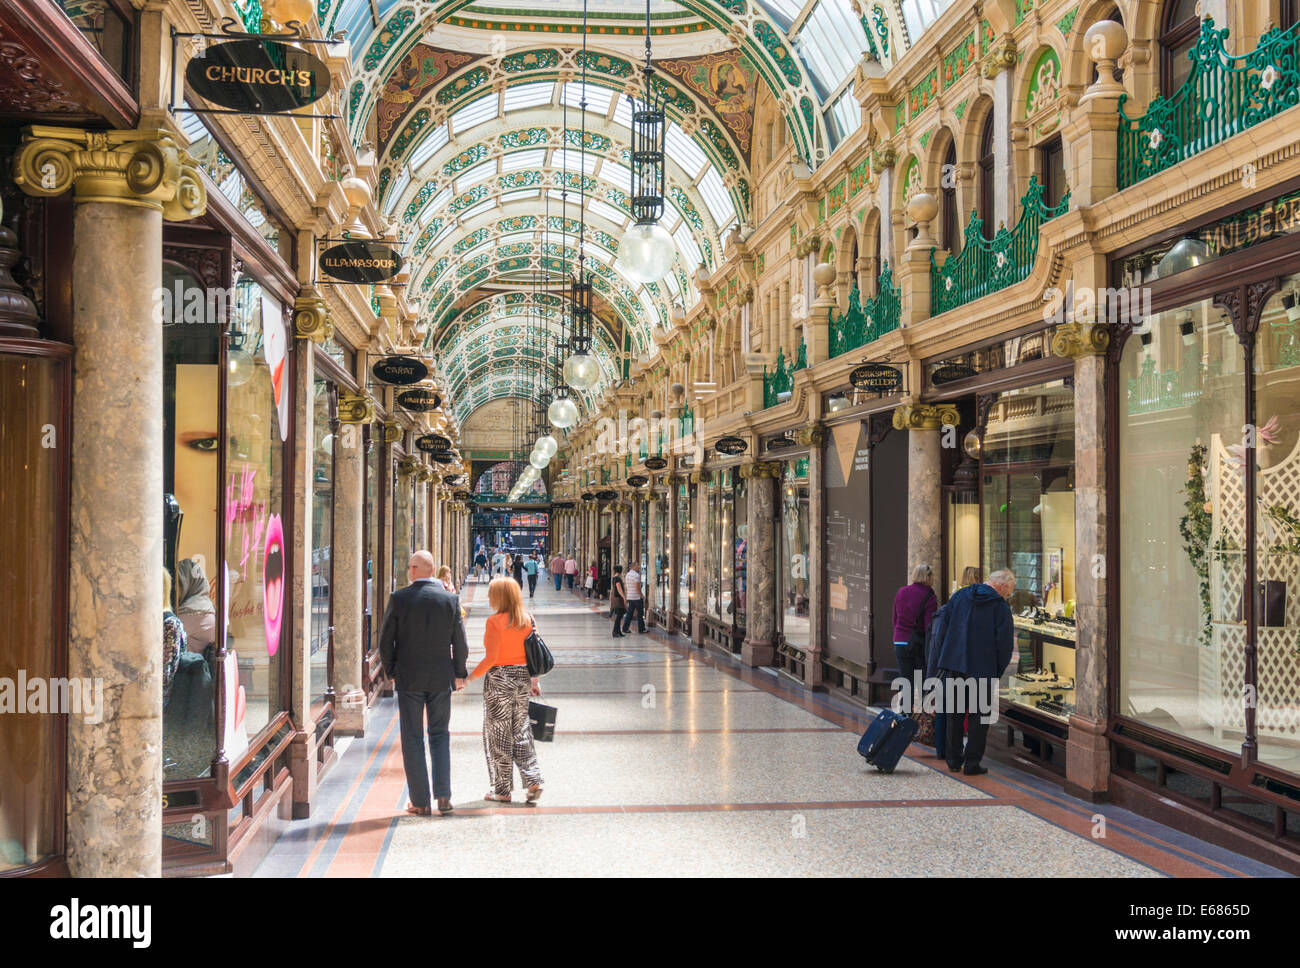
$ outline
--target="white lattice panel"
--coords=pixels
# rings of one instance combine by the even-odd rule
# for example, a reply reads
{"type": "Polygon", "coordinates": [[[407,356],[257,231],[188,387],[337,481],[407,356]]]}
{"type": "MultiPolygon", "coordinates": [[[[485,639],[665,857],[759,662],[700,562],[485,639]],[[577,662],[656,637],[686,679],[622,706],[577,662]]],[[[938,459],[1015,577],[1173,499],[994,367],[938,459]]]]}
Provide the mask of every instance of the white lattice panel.
{"type": "MultiPolygon", "coordinates": [[[[1226,730],[1243,730],[1246,627],[1242,621],[1246,574],[1244,553],[1238,550],[1212,554],[1210,568],[1213,633],[1209,653],[1201,655],[1198,667],[1201,678],[1198,710],[1218,735],[1226,730]]],[[[1290,738],[1300,736],[1300,660],[1294,654],[1300,622],[1300,555],[1267,552],[1258,556],[1257,581],[1276,580],[1286,583],[1285,627],[1260,627],[1258,636],[1256,729],[1260,735],[1290,738]]],[[[1225,538],[1239,549],[1245,546],[1245,483],[1240,466],[1230,463],[1231,456],[1216,433],[1209,448],[1210,477],[1206,492],[1212,504],[1211,548],[1225,538]]],[[[1260,508],[1281,504],[1295,511],[1300,503],[1300,440],[1284,460],[1259,472],[1258,481],[1260,508]]],[[[1257,542],[1263,547],[1274,542],[1261,522],[1257,542]]]]}

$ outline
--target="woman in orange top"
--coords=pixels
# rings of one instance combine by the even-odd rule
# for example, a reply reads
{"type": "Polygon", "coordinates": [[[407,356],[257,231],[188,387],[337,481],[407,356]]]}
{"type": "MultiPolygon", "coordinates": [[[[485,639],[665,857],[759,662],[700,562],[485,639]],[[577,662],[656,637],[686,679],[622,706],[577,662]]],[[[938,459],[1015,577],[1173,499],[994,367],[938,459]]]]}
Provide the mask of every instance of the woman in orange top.
{"type": "Polygon", "coordinates": [[[484,675],[484,741],[489,774],[493,789],[484,799],[497,802],[510,802],[513,788],[513,769],[517,766],[525,789],[527,803],[535,803],[542,793],[542,779],[535,751],[528,711],[528,697],[540,695],[538,680],[528,674],[524,644],[534,625],[532,618],[524,611],[520,585],[509,577],[497,577],[489,584],[488,601],[494,612],[487,620],[484,638],[486,656],[470,674],[471,680],[484,675]]]}

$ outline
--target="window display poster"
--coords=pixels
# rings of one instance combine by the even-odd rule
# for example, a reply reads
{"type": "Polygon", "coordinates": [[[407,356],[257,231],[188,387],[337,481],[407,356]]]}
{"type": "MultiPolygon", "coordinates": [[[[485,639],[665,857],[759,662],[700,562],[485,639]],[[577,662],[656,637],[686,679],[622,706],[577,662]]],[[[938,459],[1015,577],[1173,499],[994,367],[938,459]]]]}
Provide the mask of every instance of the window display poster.
{"type": "Polygon", "coordinates": [[[287,440],[289,425],[289,396],[288,387],[291,377],[286,372],[287,337],[280,305],[278,301],[263,292],[261,296],[262,324],[264,336],[264,357],[270,372],[273,400],[277,412],[280,437],[282,442],[287,440]]]}
{"type": "Polygon", "coordinates": [[[866,665],[870,657],[870,581],[868,577],[871,547],[868,514],[870,503],[870,447],[865,423],[860,421],[829,428],[829,439],[824,445],[826,496],[826,526],[827,632],[829,653],[866,665]]]}

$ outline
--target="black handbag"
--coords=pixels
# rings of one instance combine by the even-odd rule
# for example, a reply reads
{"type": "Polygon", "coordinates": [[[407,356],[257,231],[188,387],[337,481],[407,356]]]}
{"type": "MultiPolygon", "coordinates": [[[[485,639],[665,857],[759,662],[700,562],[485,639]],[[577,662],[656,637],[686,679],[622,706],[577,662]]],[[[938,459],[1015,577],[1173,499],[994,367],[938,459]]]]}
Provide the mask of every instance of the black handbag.
{"type": "Polygon", "coordinates": [[[553,655],[539,634],[535,622],[532,629],[525,641],[524,646],[527,668],[531,677],[543,676],[553,669],[554,665],[553,655]]]}
{"type": "Polygon", "coordinates": [[[555,706],[540,701],[536,699],[530,699],[528,711],[533,737],[538,742],[549,742],[553,740],[555,728],[557,710],[555,706]]]}

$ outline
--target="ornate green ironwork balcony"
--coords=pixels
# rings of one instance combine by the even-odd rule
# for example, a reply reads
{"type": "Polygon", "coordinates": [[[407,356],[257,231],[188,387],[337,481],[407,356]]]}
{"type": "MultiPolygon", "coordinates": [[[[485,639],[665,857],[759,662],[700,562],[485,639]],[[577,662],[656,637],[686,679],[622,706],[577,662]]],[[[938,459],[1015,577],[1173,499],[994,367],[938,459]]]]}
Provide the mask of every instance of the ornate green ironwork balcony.
{"type": "Polygon", "coordinates": [[[1300,74],[1297,70],[1297,40],[1300,23],[1285,30],[1274,28],[1264,33],[1254,51],[1239,57],[1229,55],[1224,48],[1229,29],[1215,29],[1212,17],[1202,21],[1199,38],[1188,54],[1193,66],[1184,84],[1172,96],[1153,99],[1142,118],[1130,118],[1123,112],[1127,95],[1120,95],[1118,107],[1122,119],[1118,137],[1119,188],[1127,188],[1297,104],[1300,99],[1300,74]]]}
{"type": "Polygon", "coordinates": [[[1148,356],[1142,362],[1137,376],[1127,381],[1128,414],[1152,413],[1196,405],[1201,398],[1205,382],[1219,375],[1221,368],[1219,363],[1204,365],[1195,356],[1189,356],[1181,367],[1156,372],[1154,360],[1148,356]]]}
{"type": "Polygon", "coordinates": [[[805,340],[801,340],[797,353],[793,369],[795,371],[807,368],[807,346],[805,340]]]}
{"type": "Polygon", "coordinates": [[[785,359],[783,348],[779,348],[773,371],[770,375],[765,365],[763,372],[763,403],[765,409],[777,404],[792,391],[794,367],[785,359]]]}
{"type": "Polygon", "coordinates": [[[679,423],[679,437],[684,438],[689,434],[693,433],[694,429],[694,416],[693,411],[688,404],[684,404],[681,409],[678,419],[679,423]]]}
{"type": "Polygon", "coordinates": [[[882,336],[899,328],[901,316],[901,290],[893,285],[892,271],[885,261],[877,282],[877,294],[867,300],[866,305],[861,304],[859,288],[855,287],[850,292],[848,309],[838,316],[832,311],[830,319],[829,345],[831,358],[873,342],[882,336]]]}
{"type": "Polygon", "coordinates": [[[931,315],[936,315],[1007,287],[1026,278],[1032,270],[1036,256],[1041,225],[1068,210],[1069,192],[1065,194],[1057,206],[1047,206],[1043,200],[1043,186],[1033,176],[1022,200],[1021,216],[1012,230],[1001,225],[991,241],[983,238],[983,221],[974,210],[964,233],[964,245],[960,254],[949,257],[941,267],[934,260],[935,249],[931,248],[931,315]]]}

